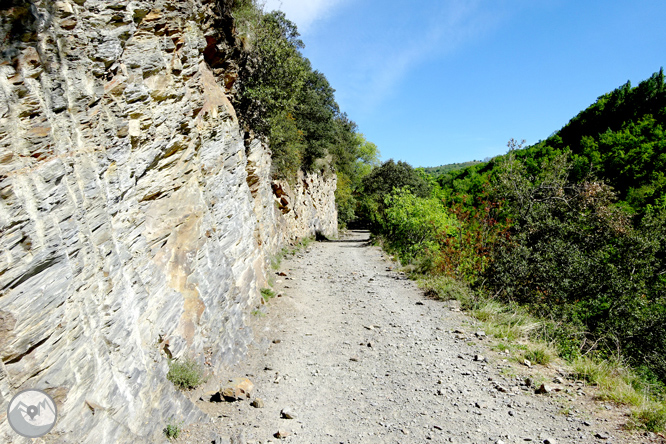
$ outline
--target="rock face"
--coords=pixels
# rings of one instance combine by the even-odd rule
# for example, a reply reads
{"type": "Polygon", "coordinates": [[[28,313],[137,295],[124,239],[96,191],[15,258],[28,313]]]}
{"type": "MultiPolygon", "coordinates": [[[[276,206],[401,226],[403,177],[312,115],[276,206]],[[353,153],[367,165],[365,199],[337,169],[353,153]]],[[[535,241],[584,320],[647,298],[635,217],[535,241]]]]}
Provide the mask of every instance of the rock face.
{"type": "Polygon", "coordinates": [[[255,139],[249,146],[247,165],[247,181],[254,200],[254,212],[258,215],[255,236],[257,242],[261,247],[266,263],[281,246],[294,240],[315,235],[320,233],[326,236],[337,236],[337,211],[334,204],[337,180],[335,176],[323,177],[317,174],[305,174],[299,172],[297,179],[293,185],[283,181],[271,181],[270,176],[270,155],[265,146],[255,139]]]}
{"type": "MultiPolygon", "coordinates": [[[[287,242],[318,232],[328,236],[336,235],[335,178],[301,174],[294,186],[270,180],[270,152],[258,141],[245,142],[228,95],[233,83],[234,40],[227,1],[203,0],[172,1],[168,0],[13,0],[0,4],[0,36],[3,40],[0,62],[0,404],[4,406],[17,391],[34,387],[50,393],[57,403],[58,421],[52,433],[56,442],[96,443],[155,442],[163,438],[162,429],[171,418],[186,422],[205,419],[203,414],[167,381],[168,358],[193,357],[213,376],[225,365],[241,358],[251,338],[244,321],[265,283],[268,259],[287,242]]],[[[4,407],[0,411],[0,441],[24,442],[8,428],[4,407]]]]}

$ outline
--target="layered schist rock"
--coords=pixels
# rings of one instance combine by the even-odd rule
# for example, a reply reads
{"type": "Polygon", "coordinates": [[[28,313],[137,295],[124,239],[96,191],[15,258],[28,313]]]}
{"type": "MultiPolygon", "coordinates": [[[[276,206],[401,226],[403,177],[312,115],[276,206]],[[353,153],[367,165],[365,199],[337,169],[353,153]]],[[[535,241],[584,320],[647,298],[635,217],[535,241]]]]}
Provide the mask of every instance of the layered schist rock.
{"type": "Polygon", "coordinates": [[[335,176],[323,177],[318,174],[305,174],[300,171],[293,184],[283,181],[270,180],[270,155],[266,147],[255,139],[250,145],[248,151],[248,184],[254,200],[255,212],[259,218],[255,233],[256,239],[267,257],[273,255],[282,245],[307,237],[312,237],[321,234],[325,236],[337,236],[337,211],[334,204],[337,181],[335,176]]]}
{"type": "MultiPolygon", "coordinates": [[[[0,70],[0,405],[5,406],[14,393],[26,388],[40,388],[55,398],[60,417],[48,441],[80,443],[153,442],[161,438],[162,428],[172,418],[185,423],[206,417],[166,380],[168,356],[195,358],[213,375],[242,356],[252,337],[244,322],[259,297],[269,257],[290,240],[319,232],[335,236],[334,179],[314,175],[300,176],[293,187],[270,180],[270,154],[259,141],[245,143],[227,93],[233,85],[234,42],[227,3],[218,1],[16,0],[0,4],[0,36],[3,40],[0,70]]],[[[24,440],[9,429],[3,406],[0,410],[0,441],[17,442],[24,440]]]]}

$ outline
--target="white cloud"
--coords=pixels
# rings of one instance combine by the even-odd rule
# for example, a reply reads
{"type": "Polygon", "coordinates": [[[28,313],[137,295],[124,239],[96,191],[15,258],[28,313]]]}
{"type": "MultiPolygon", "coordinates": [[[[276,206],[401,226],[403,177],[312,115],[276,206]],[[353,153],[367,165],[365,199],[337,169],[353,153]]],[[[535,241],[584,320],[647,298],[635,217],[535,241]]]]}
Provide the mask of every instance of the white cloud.
{"type": "Polygon", "coordinates": [[[276,10],[280,10],[284,12],[287,18],[295,23],[298,27],[300,34],[306,33],[312,24],[318,20],[324,18],[336,8],[347,0],[267,0],[263,9],[267,11],[276,10]]]}

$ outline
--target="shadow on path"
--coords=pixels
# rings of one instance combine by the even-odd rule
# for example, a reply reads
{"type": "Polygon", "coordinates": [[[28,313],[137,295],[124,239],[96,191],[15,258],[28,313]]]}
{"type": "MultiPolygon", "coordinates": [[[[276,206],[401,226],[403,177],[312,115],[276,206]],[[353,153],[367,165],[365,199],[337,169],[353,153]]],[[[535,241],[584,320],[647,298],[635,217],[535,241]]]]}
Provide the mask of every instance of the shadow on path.
{"type": "Polygon", "coordinates": [[[326,238],[317,240],[322,242],[339,243],[352,243],[357,244],[361,243],[360,247],[365,247],[370,246],[370,232],[367,230],[351,230],[351,238],[341,239],[334,240],[326,238]]]}

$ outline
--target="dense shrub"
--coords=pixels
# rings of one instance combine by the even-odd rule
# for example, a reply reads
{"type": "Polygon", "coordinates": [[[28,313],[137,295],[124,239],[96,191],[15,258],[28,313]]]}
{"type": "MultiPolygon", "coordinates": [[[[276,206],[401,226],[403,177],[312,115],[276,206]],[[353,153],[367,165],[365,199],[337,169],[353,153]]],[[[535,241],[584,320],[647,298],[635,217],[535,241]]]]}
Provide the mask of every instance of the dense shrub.
{"type": "Polygon", "coordinates": [[[527,175],[525,166],[509,154],[498,169],[495,193],[505,201],[504,208],[513,218],[509,237],[499,238],[489,267],[484,273],[486,288],[503,298],[531,306],[533,311],[545,316],[563,317],[574,323],[583,325],[594,339],[589,342],[602,351],[615,351],[618,347],[637,365],[647,365],[666,381],[666,366],[663,357],[666,352],[666,341],[662,340],[665,302],[664,261],[666,226],[662,212],[651,212],[636,226],[625,209],[615,204],[616,198],[610,187],[599,181],[570,182],[571,165],[568,155],[563,154],[541,164],[541,173],[536,177],[527,175]]]}
{"type": "Polygon", "coordinates": [[[182,361],[178,360],[171,360],[169,363],[169,370],[167,374],[167,379],[173,383],[177,387],[181,389],[190,389],[195,388],[204,382],[204,377],[203,370],[197,362],[191,359],[186,359],[182,361]]]}
{"type": "Polygon", "coordinates": [[[356,214],[358,223],[379,233],[389,226],[383,221],[386,204],[385,198],[395,190],[409,188],[410,192],[418,197],[425,198],[430,196],[431,186],[425,174],[421,174],[405,162],[395,162],[390,159],[365,174],[357,188],[358,192],[356,214]]]}
{"type": "Polygon", "coordinates": [[[455,231],[449,235],[439,236],[439,247],[433,271],[452,277],[460,279],[470,284],[475,284],[482,278],[485,271],[489,265],[495,249],[498,248],[498,239],[508,237],[507,220],[497,219],[496,213],[501,209],[501,204],[485,200],[480,200],[477,207],[468,207],[454,202],[448,207],[451,215],[457,222],[455,231]]]}
{"type": "Polygon", "coordinates": [[[363,179],[363,191],[366,195],[376,197],[383,197],[388,195],[395,189],[399,189],[409,187],[413,194],[419,197],[429,197],[431,189],[430,184],[414,169],[408,163],[400,161],[396,162],[390,159],[375,169],[363,179]]]}
{"type": "Polygon", "coordinates": [[[407,261],[422,256],[431,256],[439,249],[438,240],[443,236],[448,236],[455,232],[458,223],[450,214],[440,199],[433,197],[420,197],[412,193],[409,187],[397,189],[384,198],[385,209],[381,223],[383,225],[382,232],[402,259],[407,261]]]}
{"type": "Polygon", "coordinates": [[[302,165],[302,157],[305,150],[305,145],[303,136],[297,126],[295,119],[290,113],[282,112],[270,120],[270,144],[272,155],[272,171],[273,177],[285,179],[292,183],[302,165]]]}
{"type": "Polygon", "coordinates": [[[361,133],[344,131],[344,127],[353,123],[340,121],[340,129],[337,133],[341,143],[336,144],[330,151],[337,166],[338,183],[335,193],[339,225],[343,228],[357,220],[360,201],[362,183],[365,177],[371,172],[373,168],[379,165],[379,151],[374,143],[367,141],[361,133]]]}
{"type": "MultiPolygon", "coordinates": [[[[419,188],[421,195],[394,192],[381,201],[370,197],[386,192],[395,183],[415,187],[410,181],[418,176],[394,163],[375,170],[363,181],[370,193],[361,200],[375,223],[371,225],[405,260],[427,257],[430,272],[464,280],[481,293],[526,307],[533,313],[551,320],[548,336],[555,341],[564,355],[573,358],[583,352],[598,356],[620,355],[647,377],[666,383],[666,196],[663,189],[664,175],[652,167],[663,159],[665,143],[659,120],[648,115],[630,112],[617,97],[659,101],[663,99],[662,77],[656,75],[644,86],[616,95],[614,108],[597,110],[613,121],[601,134],[583,136],[575,148],[563,147],[558,133],[545,142],[527,148],[513,140],[509,142],[509,153],[459,171],[450,171],[438,178],[438,186],[431,183],[419,188]],[[434,214],[443,224],[433,223],[428,217],[434,214]],[[619,114],[632,117],[627,122],[617,118],[619,114]],[[610,180],[618,189],[605,182],[609,174],[610,180]]],[[[573,122],[577,134],[589,134],[587,126],[573,122]]],[[[656,112],[654,106],[640,105],[666,117],[666,106],[656,112]]],[[[601,124],[596,117],[583,113],[584,119],[601,124]]],[[[573,129],[563,133],[570,142],[573,129]]]]}

